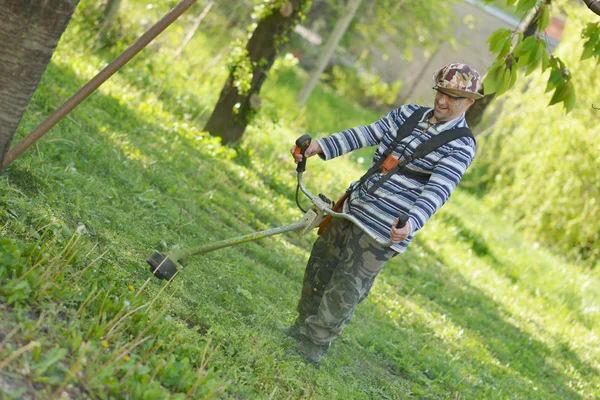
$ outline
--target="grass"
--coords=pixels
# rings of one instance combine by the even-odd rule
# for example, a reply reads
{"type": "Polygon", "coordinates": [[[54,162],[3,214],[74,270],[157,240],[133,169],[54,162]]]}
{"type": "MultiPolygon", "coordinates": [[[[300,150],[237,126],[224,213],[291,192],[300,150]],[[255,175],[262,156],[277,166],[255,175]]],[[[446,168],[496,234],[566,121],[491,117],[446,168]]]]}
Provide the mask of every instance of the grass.
{"type": "MultiPolygon", "coordinates": [[[[265,107],[240,144],[228,149],[200,130],[225,78],[221,45],[207,32],[199,32],[182,59],[174,63],[171,56],[185,28],[184,20],[106,84],[0,176],[0,392],[3,398],[134,398],[138,399],[233,398],[269,398],[592,399],[600,396],[599,272],[587,270],[534,243],[486,205],[485,200],[460,189],[419,235],[409,251],[386,266],[349,326],[335,343],[319,369],[305,365],[276,327],[292,322],[304,268],[314,235],[286,234],[188,259],[184,270],[169,284],[150,277],[145,259],[155,250],[166,252],[177,246],[193,246],[290,223],[302,218],[294,203],[295,173],[288,151],[295,138],[306,131],[318,136],[379,117],[345,102],[322,86],[301,115],[291,102],[300,87],[294,71],[282,67],[265,89],[265,107]]],[[[82,2],[23,119],[17,141],[113,58],[118,48],[88,46],[89,21],[94,15],[93,3],[82,2]]],[[[364,169],[354,158],[346,157],[325,163],[311,158],[304,178],[310,189],[335,196],[364,169]]],[[[161,12],[127,3],[132,20],[152,19],[161,12]]],[[[123,27],[120,38],[132,36],[140,26],[123,27]]]]}

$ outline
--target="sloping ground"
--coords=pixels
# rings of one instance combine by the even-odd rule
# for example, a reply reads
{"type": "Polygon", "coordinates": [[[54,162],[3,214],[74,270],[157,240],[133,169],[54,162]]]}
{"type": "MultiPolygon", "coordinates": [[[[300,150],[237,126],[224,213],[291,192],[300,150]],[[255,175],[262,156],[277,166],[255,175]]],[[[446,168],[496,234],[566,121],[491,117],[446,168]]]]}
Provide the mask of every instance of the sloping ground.
{"type": "MultiPolygon", "coordinates": [[[[287,151],[302,128],[282,119],[273,122],[273,109],[267,109],[237,149],[224,148],[197,128],[203,109],[213,103],[222,75],[210,80],[184,62],[173,67],[167,46],[125,69],[0,176],[0,389],[6,398],[298,398],[431,398],[465,398],[592,399],[600,396],[599,277],[551,254],[512,229],[510,223],[486,209],[482,200],[460,190],[421,233],[409,252],[388,265],[341,338],[337,340],[319,369],[305,365],[276,327],[291,323],[314,231],[305,238],[291,233],[189,259],[183,272],[169,285],[150,277],[145,260],[154,250],[167,251],[174,246],[192,246],[289,223],[302,218],[294,203],[295,170],[287,151]]],[[[103,65],[103,59],[81,54],[77,40],[66,37],[46,74],[19,133],[23,135],[103,65]]],[[[361,173],[356,163],[346,158],[325,163],[311,158],[305,178],[310,188],[334,196],[361,173]]],[[[360,116],[347,106],[329,115],[323,106],[319,111],[339,123],[360,116]]],[[[319,104],[336,104],[334,95],[318,92],[319,104]]],[[[281,108],[278,115],[294,115],[281,108]]]]}

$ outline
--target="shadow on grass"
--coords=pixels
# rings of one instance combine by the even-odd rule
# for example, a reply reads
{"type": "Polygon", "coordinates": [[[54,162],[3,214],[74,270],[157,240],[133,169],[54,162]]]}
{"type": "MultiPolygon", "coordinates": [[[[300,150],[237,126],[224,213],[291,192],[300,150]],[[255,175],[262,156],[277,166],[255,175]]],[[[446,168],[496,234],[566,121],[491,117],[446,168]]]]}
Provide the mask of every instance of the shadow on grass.
{"type": "MultiPolygon", "coordinates": [[[[481,259],[485,260],[495,270],[500,274],[504,276],[514,284],[519,284],[527,287],[532,296],[536,296],[537,287],[521,277],[522,273],[522,266],[514,265],[514,262],[504,254],[493,249],[498,247],[487,241],[484,237],[468,227],[462,217],[451,213],[447,212],[440,215],[445,223],[455,228],[454,232],[457,239],[469,245],[474,253],[481,259]]],[[[593,329],[593,322],[584,316],[580,307],[581,299],[577,297],[577,294],[570,291],[562,291],[561,296],[565,301],[558,302],[555,298],[544,296],[545,300],[554,305],[566,307],[575,316],[577,321],[589,329],[593,329]]],[[[536,265],[530,265],[531,268],[536,268],[536,265]]],[[[458,205],[459,200],[455,199],[458,205]]]]}
{"type": "MultiPolygon", "coordinates": [[[[250,185],[240,176],[228,173],[228,160],[211,139],[200,133],[195,134],[178,128],[173,120],[155,121],[151,113],[138,113],[122,99],[97,91],[67,118],[61,122],[32,148],[5,171],[11,183],[41,202],[44,195],[55,210],[74,228],[79,223],[85,223],[91,233],[107,245],[124,241],[120,247],[127,248],[153,245],[165,247],[182,242],[196,245],[215,235],[224,238],[233,236],[231,227],[239,228],[241,222],[253,230],[266,215],[264,210],[250,201],[250,197],[263,195],[261,190],[250,185]],[[213,193],[228,193],[232,187],[237,188],[242,195],[234,197],[223,195],[213,201],[213,193]],[[231,212],[236,210],[242,213],[224,222],[219,209],[231,212]],[[199,154],[198,158],[183,156],[195,151],[199,154]],[[121,227],[114,226],[117,221],[129,221],[121,227]]],[[[60,105],[64,97],[73,93],[85,83],[73,70],[51,63],[25,117],[15,142],[39,123],[60,105]]]]}
{"type": "MultiPolygon", "coordinates": [[[[445,315],[452,324],[471,333],[484,348],[491,358],[498,361],[499,365],[487,364],[483,370],[487,369],[493,374],[481,378],[488,384],[493,385],[499,374],[516,379],[514,388],[507,386],[507,382],[501,382],[503,393],[520,393],[525,396],[527,391],[537,387],[537,397],[568,399],[577,399],[582,397],[571,387],[572,378],[559,370],[547,360],[558,355],[571,365],[584,380],[592,381],[597,378],[598,371],[588,363],[583,361],[564,343],[560,344],[560,354],[510,322],[516,316],[493,300],[486,294],[472,285],[458,273],[449,268],[440,268],[449,261],[426,246],[421,245],[423,251],[434,258],[427,260],[427,265],[420,268],[398,266],[397,261],[386,273],[395,275],[385,278],[390,283],[415,289],[410,294],[410,299],[422,308],[440,315],[445,315]]],[[[453,350],[442,340],[434,357],[441,358],[446,366],[450,368],[454,360],[452,356],[453,350]]],[[[474,351],[470,354],[469,350],[464,350],[470,358],[471,373],[477,377],[482,357],[474,351]]],[[[411,361],[403,360],[403,354],[395,354],[396,358],[409,365],[411,361]]],[[[422,332],[421,337],[438,336],[435,332],[428,333],[422,332]]],[[[428,379],[437,379],[436,372],[429,372],[428,379]]],[[[400,374],[407,373],[406,367],[401,367],[397,370],[400,374]]],[[[398,261],[405,265],[414,260],[398,261]]],[[[420,345],[424,348],[429,346],[428,342],[424,342],[420,345]]],[[[428,328],[420,327],[424,332],[428,328]]]]}

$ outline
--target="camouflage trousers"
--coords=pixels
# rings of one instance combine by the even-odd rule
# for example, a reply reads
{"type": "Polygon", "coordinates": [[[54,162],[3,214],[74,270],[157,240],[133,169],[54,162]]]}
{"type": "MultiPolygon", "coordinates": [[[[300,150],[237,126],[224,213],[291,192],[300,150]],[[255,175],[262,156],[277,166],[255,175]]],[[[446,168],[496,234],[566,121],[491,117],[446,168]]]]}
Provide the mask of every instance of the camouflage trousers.
{"type": "Polygon", "coordinates": [[[339,335],[350,320],[358,304],[367,297],[377,275],[386,263],[398,253],[377,243],[351,222],[333,217],[327,228],[315,242],[305,271],[301,298],[298,305],[298,317],[296,321],[301,333],[317,344],[328,344],[339,335]]]}

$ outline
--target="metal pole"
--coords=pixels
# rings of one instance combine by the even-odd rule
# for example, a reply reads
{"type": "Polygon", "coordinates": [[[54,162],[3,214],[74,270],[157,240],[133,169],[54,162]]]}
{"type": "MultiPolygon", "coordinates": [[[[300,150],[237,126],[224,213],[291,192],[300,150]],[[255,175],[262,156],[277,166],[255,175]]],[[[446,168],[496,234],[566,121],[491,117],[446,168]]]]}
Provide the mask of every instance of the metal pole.
{"type": "Polygon", "coordinates": [[[27,149],[36,142],[56,124],[69,113],[128,62],[161,33],[176,20],[190,7],[198,0],[183,0],[131,45],[120,55],[93,78],[59,108],[37,127],[26,136],[23,140],[8,151],[5,158],[1,169],[5,169],[9,165],[27,149]]]}
{"type": "Polygon", "coordinates": [[[305,220],[289,225],[271,229],[221,241],[199,246],[193,248],[176,251],[168,257],[173,261],[177,261],[194,255],[203,254],[223,248],[232,246],[247,242],[252,241],[287,232],[294,231],[304,228],[307,224],[305,220]]]}

